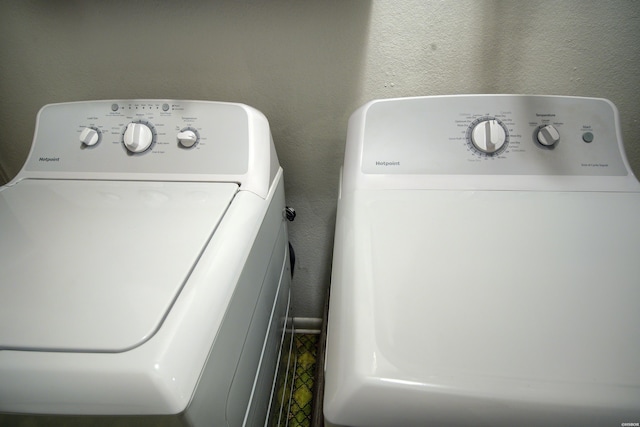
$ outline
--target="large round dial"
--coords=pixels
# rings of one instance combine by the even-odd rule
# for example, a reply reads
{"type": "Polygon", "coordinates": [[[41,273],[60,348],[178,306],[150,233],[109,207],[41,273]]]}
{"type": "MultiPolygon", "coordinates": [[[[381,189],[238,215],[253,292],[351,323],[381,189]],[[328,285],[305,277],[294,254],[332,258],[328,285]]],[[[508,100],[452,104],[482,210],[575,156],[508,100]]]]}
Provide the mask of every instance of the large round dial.
{"type": "Polygon", "coordinates": [[[128,151],[135,153],[140,153],[148,149],[153,142],[154,136],[152,129],[148,123],[138,122],[130,122],[126,128],[123,137],[123,142],[128,151]]]}
{"type": "Polygon", "coordinates": [[[508,141],[508,135],[505,127],[500,121],[494,118],[488,117],[476,121],[471,125],[469,138],[474,148],[485,154],[494,155],[500,152],[505,148],[508,141]]]}

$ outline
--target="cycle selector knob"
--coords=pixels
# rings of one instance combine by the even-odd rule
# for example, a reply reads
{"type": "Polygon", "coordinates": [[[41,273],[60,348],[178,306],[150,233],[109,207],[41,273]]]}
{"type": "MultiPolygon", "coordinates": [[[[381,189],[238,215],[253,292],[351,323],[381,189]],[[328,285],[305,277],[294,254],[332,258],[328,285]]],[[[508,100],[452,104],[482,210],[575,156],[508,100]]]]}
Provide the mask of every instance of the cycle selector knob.
{"type": "Polygon", "coordinates": [[[537,138],[538,142],[544,146],[548,147],[552,147],[559,142],[560,138],[559,132],[554,126],[550,125],[546,125],[540,127],[537,132],[537,138]]]}
{"type": "Polygon", "coordinates": [[[507,133],[501,122],[494,118],[482,119],[476,123],[472,124],[470,135],[470,139],[473,146],[482,153],[492,155],[500,151],[507,144],[507,133]]]}
{"type": "Polygon", "coordinates": [[[150,126],[147,123],[133,122],[128,124],[125,130],[123,138],[123,142],[128,151],[135,153],[140,153],[145,151],[150,147],[154,140],[154,134],[150,126]]]}

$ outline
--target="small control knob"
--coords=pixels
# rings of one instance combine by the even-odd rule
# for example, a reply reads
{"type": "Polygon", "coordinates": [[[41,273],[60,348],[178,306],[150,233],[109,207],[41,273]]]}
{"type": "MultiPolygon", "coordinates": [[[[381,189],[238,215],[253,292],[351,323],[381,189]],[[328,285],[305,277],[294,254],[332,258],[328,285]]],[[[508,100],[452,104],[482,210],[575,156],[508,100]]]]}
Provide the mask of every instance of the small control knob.
{"type": "Polygon", "coordinates": [[[560,139],[560,135],[558,131],[554,126],[550,125],[546,125],[539,128],[537,134],[537,138],[539,143],[547,147],[551,147],[558,143],[560,139]]]}
{"type": "Polygon", "coordinates": [[[135,153],[140,153],[148,149],[151,145],[153,141],[153,133],[148,125],[141,123],[133,122],[128,124],[124,134],[123,142],[128,151],[135,153]]]}
{"type": "Polygon", "coordinates": [[[474,126],[471,133],[471,141],[477,149],[484,153],[493,154],[500,150],[505,144],[507,140],[507,135],[505,130],[498,120],[494,119],[482,120],[474,126]]]}
{"type": "Polygon", "coordinates": [[[181,146],[186,148],[190,148],[194,146],[198,140],[198,136],[193,130],[187,129],[178,133],[177,136],[178,141],[181,146]]]}
{"type": "Polygon", "coordinates": [[[80,142],[86,146],[92,146],[97,144],[100,140],[100,133],[97,129],[90,127],[85,127],[82,131],[79,137],[80,142]]]}

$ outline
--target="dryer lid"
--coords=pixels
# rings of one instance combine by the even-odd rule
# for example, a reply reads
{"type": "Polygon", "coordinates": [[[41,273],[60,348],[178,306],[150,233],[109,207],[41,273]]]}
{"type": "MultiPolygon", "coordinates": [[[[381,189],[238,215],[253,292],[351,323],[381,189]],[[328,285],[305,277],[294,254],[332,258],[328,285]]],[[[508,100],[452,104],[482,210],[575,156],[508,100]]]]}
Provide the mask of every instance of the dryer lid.
{"type": "Polygon", "coordinates": [[[461,424],[501,424],[510,417],[527,420],[526,414],[555,414],[552,423],[577,424],[575,417],[586,418],[584,408],[594,408],[609,421],[637,412],[640,395],[639,284],[640,229],[637,225],[640,209],[639,193],[587,192],[432,191],[400,190],[396,191],[356,191],[341,199],[338,210],[328,330],[325,401],[325,413],[334,424],[383,426],[401,418],[407,425],[440,424],[444,419],[461,424]],[[473,412],[474,418],[463,418],[473,412]]]}
{"type": "Polygon", "coordinates": [[[370,231],[370,269],[377,351],[398,367],[413,374],[413,378],[433,378],[437,372],[444,378],[444,372],[468,378],[525,378],[529,381],[576,383],[608,384],[640,386],[638,326],[640,314],[636,308],[640,295],[639,277],[640,229],[637,224],[640,207],[640,195],[633,193],[428,191],[424,192],[397,191],[386,197],[372,198],[366,206],[368,219],[359,218],[370,231]]]}
{"type": "Polygon", "coordinates": [[[0,194],[0,349],[60,351],[118,352],[136,347],[150,338],[161,325],[200,255],[237,192],[238,185],[230,183],[140,182],[24,180],[12,187],[4,187],[0,194]]]}

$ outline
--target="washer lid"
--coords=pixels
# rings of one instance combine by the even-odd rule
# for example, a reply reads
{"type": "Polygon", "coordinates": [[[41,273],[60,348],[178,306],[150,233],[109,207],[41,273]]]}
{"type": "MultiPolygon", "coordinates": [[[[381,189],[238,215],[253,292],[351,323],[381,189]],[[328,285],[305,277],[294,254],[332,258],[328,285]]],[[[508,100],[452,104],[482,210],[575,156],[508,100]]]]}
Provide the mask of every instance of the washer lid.
{"type": "Polygon", "coordinates": [[[0,190],[0,349],[106,352],[120,352],[137,346],[150,338],[160,326],[207,243],[234,197],[239,186],[231,183],[206,183],[26,180],[0,190]]]}

